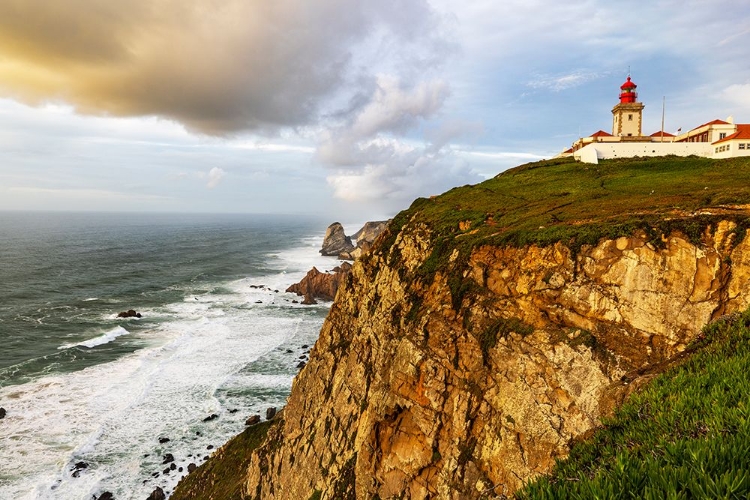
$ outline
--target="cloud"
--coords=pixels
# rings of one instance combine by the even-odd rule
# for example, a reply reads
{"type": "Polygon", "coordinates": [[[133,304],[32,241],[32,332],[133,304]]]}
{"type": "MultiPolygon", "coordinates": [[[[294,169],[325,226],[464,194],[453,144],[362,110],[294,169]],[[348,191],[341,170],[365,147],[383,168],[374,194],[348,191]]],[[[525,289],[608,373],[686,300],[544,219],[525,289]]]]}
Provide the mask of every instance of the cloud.
{"type": "Polygon", "coordinates": [[[426,79],[414,84],[405,82],[394,76],[380,74],[369,95],[360,94],[361,103],[355,111],[343,116],[339,124],[325,129],[320,136],[315,158],[333,171],[326,179],[336,198],[352,202],[377,202],[392,209],[401,208],[415,197],[439,193],[458,184],[481,181],[481,177],[471,170],[466,163],[454,155],[445,147],[451,139],[482,130],[478,124],[466,121],[451,120],[428,127],[424,133],[419,133],[425,124],[437,118],[450,94],[448,85],[440,79],[426,79]]]}
{"type": "Polygon", "coordinates": [[[222,169],[217,167],[213,167],[208,174],[208,181],[207,185],[206,185],[208,189],[212,189],[216,187],[221,181],[226,174],[226,172],[222,169]]]}
{"type": "Polygon", "coordinates": [[[43,0],[7,0],[0,3],[0,94],[29,103],[65,101],[83,113],[123,116],[159,116],[177,121],[195,131],[217,135],[246,130],[267,131],[313,124],[361,89],[361,82],[373,81],[375,72],[385,69],[414,74],[440,60],[447,45],[442,41],[441,22],[425,0],[361,0],[353,3],[348,0],[281,0],[254,2],[243,0],[133,0],[126,2],[103,2],[99,0],[71,0],[60,4],[43,0]]]}
{"type": "Polygon", "coordinates": [[[562,91],[582,85],[590,81],[598,79],[606,75],[595,72],[586,70],[578,70],[567,73],[554,75],[536,75],[531,81],[527,82],[527,86],[536,89],[547,89],[556,92],[562,91]]]}
{"type": "Polygon", "coordinates": [[[724,89],[722,93],[722,97],[735,106],[745,108],[746,110],[750,110],[750,83],[744,84],[733,84],[724,89]]]}
{"type": "Polygon", "coordinates": [[[416,197],[438,194],[457,185],[480,182],[483,178],[472,170],[468,165],[451,154],[435,156],[425,154],[418,148],[390,163],[370,164],[361,169],[339,170],[326,178],[336,198],[352,202],[375,202],[380,206],[394,210],[403,208],[416,197]]]}
{"type": "Polygon", "coordinates": [[[339,125],[325,129],[321,134],[316,155],[317,159],[326,164],[336,166],[352,166],[386,162],[403,151],[395,141],[377,139],[385,136],[405,134],[425,120],[435,115],[442,106],[449,93],[447,85],[439,80],[423,82],[409,89],[392,76],[380,75],[371,95],[363,99],[364,104],[355,112],[346,117],[339,125]]]}
{"type": "Polygon", "coordinates": [[[172,198],[166,196],[127,192],[122,192],[100,189],[55,188],[28,187],[26,186],[15,186],[7,188],[9,192],[32,196],[37,196],[50,197],[62,199],[89,200],[122,200],[134,203],[148,201],[167,201],[172,198]]]}

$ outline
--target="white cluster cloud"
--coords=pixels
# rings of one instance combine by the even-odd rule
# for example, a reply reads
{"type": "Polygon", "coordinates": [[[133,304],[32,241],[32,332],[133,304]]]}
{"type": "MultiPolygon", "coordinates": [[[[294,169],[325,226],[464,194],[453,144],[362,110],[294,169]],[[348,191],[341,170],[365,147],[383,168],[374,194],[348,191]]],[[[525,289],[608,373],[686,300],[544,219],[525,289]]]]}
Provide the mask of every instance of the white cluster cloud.
{"type": "Polygon", "coordinates": [[[216,187],[221,181],[226,174],[224,170],[218,167],[213,167],[208,174],[208,181],[207,185],[206,185],[208,189],[212,189],[216,187]]]}

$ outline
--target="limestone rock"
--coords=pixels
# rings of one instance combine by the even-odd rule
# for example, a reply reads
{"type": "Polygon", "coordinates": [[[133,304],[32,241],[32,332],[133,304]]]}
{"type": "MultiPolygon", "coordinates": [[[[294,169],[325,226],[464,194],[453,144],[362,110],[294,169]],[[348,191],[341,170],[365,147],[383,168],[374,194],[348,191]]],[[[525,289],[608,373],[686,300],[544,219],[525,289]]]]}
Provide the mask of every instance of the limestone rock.
{"type": "Polygon", "coordinates": [[[343,226],[336,221],[327,228],[326,232],[320,253],[326,256],[337,256],[343,252],[349,252],[355,248],[350,237],[346,236],[343,226]]]}
{"type": "Polygon", "coordinates": [[[367,259],[359,259],[342,284],[306,366],[296,377],[283,415],[251,458],[245,487],[252,498],[309,498],[318,490],[325,499],[349,491],[347,498],[472,499],[509,496],[526,481],[550,470],[556,458],[567,456],[570,442],[590,431],[633,387],[643,383],[645,371],[679,353],[711,319],[746,308],[750,302],[750,238],[731,243],[731,223],[722,223],[708,230],[698,246],[677,232],[666,237],[662,248],[652,247],[644,233],[583,247],[575,253],[561,243],[546,247],[476,247],[466,259],[453,259],[426,281],[419,270],[435,246],[428,226],[407,224],[388,249],[377,246],[367,259]],[[461,277],[466,287],[455,287],[455,277],[461,277]]]}
{"type": "Polygon", "coordinates": [[[338,266],[330,273],[322,273],[317,268],[313,267],[299,283],[292,285],[286,289],[286,292],[296,293],[305,297],[303,304],[315,303],[314,299],[317,298],[323,300],[333,300],[341,283],[345,277],[351,270],[351,264],[345,262],[338,266]]]}
{"type": "Polygon", "coordinates": [[[366,223],[360,230],[355,233],[352,237],[356,241],[358,246],[363,243],[367,243],[371,245],[387,226],[391,220],[387,220],[385,221],[371,221],[366,223]]]}

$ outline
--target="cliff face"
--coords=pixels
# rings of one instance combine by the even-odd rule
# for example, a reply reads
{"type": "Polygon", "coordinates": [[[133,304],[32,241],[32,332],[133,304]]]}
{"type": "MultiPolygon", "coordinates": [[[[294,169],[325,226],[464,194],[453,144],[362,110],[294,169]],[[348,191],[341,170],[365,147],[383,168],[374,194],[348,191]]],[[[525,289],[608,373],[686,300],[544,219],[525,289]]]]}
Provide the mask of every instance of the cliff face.
{"type": "MultiPolygon", "coordinates": [[[[750,303],[750,243],[729,219],[710,225],[696,245],[677,231],[652,244],[644,232],[573,249],[560,243],[544,247],[476,246],[465,256],[455,247],[444,265],[434,266],[430,261],[436,241],[429,228],[415,220],[402,226],[392,225],[369,255],[357,262],[339,292],[306,367],[297,376],[282,420],[270,432],[266,443],[253,453],[245,490],[250,498],[307,499],[319,492],[322,498],[482,498],[509,495],[529,479],[550,469],[556,457],[565,456],[571,441],[584,435],[634,388],[647,379],[654,368],[683,349],[712,318],[747,308],[750,303]]],[[[456,228],[456,245],[471,231],[468,223],[456,228]]]]}

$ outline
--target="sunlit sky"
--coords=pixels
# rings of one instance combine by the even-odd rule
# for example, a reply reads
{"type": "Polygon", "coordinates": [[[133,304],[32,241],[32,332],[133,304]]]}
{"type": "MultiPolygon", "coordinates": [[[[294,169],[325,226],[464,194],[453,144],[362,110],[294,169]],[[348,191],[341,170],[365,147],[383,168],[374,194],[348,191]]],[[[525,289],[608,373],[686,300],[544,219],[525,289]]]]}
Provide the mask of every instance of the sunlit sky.
{"type": "Polygon", "coordinates": [[[454,186],[478,182],[513,166],[558,154],[576,139],[601,129],[611,131],[611,109],[630,70],[644,108],[644,134],[661,128],[662,98],[666,99],[665,131],[686,130],[718,117],[750,124],[750,0],[619,2],[606,1],[494,0],[127,0],[0,0],[0,210],[56,210],[279,213],[311,213],[343,218],[382,218],[408,206],[415,197],[440,193],[454,186]]]}

